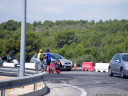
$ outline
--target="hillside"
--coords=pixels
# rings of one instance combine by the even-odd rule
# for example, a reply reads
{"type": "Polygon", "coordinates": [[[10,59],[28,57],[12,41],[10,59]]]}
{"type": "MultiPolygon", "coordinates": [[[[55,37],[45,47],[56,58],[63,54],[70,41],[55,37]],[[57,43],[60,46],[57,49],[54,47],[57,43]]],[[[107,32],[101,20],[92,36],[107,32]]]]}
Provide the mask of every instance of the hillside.
{"type": "MultiPolygon", "coordinates": [[[[93,58],[95,62],[108,62],[115,53],[123,52],[127,52],[128,36],[128,20],[114,20],[104,21],[100,20],[99,22],[83,20],[78,21],[68,20],[69,21],[64,20],[62,21],[56,21],[54,22],[50,21],[46,21],[42,23],[40,22],[34,21],[33,24],[27,23],[27,29],[26,35],[27,33],[26,44],[26,61],[29,61],[32,56],[41,48],[45,51],[46,48],[49,48],[52,53],[58,53],[67,58],[73,60],[86,54],[90,54],[93,58]]],[[[7,55],[8,52],[11,51],[19,58],[20,52],[20,39],[21,23],[13,20],[9,20],[8,22],[3,22],[5,23],[0,24],[0,56],[7,55]]]]}

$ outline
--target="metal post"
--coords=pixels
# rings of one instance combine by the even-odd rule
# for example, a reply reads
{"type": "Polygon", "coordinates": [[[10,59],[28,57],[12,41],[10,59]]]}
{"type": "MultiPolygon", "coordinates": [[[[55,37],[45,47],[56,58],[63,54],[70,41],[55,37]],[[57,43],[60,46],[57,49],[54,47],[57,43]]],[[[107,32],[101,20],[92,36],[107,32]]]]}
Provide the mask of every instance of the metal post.
{"type": "Polygon", "coordinates": [[[21,31],[21,38],[20,51],[20,68],[19,75],[20,77],[24,76],[25,72],[25,52],[26,42],[25,44],[26,40],[26,0],[22,0],[22,18],[21,31]]]}
{"type": "MultiPolygon", "coordinates": [[[[34,91],[38,90],[37,89],[37,83],[34,83],[34,91]]],[[[37,69],[35,72],[35,74],[38,74],[39,73],[37,69]]]]}
{"type": "Polygon", "coordinates": [[[34,91],[38,90],[37,89],[37,83],[34,83],[34,91]]]}
{"type": "Polygon", "coordinates": [[[1,90],[1,96],[5,96],[5,90],[1,90]]]}

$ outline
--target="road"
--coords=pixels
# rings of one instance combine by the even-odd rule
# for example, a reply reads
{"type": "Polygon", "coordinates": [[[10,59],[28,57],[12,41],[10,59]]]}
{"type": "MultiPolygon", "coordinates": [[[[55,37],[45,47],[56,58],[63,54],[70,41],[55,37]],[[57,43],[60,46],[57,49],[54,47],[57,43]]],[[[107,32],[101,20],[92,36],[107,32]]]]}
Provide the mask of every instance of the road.
{"type": "MultiPolygon", "coordinates": [[[[72,95],[71,95],[70,91],[71,93],[70,88],[69,91],[69,95],[68,94],[64,96],[83,96],[80,94],[82,94],[82,90],[85,90],[83,91],[87,92],[86,96],[128,96],[128,79],[120,79],[122,78],[118,75],[112,76],[114,77],[109,77],[107,73],[93,72],[88,72],[82,71],[78,70],[80,71],[63,71],[59,74],[52,74],[48,75],[48,74],[44,76],[44,82],[47,84],[54,84],[54,86],[59,87],[59,85],[62,86],[61,84],[67,84],[68,86],[68,88],[71,87],[73,88],[75,86],[76,89],[81,89],[78,91],[74,90],[72,93],[72,95]],[[77,95],[74,95],[75,94],[77,95]]],[[[51,95],[46,95],[49,96],[53,96],[51,95]]]]}

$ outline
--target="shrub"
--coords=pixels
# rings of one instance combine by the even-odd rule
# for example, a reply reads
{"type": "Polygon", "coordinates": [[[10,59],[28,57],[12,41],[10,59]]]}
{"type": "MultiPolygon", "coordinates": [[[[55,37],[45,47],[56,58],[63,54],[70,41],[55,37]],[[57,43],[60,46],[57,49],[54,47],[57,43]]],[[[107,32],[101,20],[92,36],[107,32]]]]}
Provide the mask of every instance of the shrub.
{"type": "Polygon", "coordinates": [[[82,66],[82,62],[93,62],[93,67],[95,64],[96,60],[93,56],[89,54],[84,54],[86,55],[83,55],[77,58],[76,61],[77,66],[80,67],[82,66]]]}

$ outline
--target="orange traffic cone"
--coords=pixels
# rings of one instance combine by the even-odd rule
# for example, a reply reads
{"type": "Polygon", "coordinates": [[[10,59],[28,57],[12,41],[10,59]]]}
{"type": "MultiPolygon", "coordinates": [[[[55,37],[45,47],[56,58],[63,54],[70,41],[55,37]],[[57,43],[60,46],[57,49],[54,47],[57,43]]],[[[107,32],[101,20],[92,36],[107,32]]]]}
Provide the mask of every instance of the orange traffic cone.
{"type": "Polygon", "coordinates": [[[77,69],[76,64],[76,60],[74,63],[74,69],[77,69]]]}

